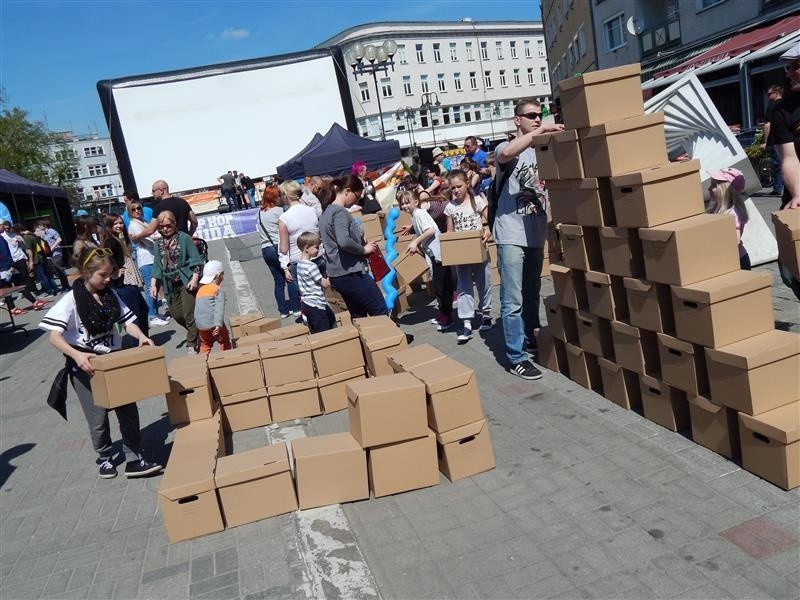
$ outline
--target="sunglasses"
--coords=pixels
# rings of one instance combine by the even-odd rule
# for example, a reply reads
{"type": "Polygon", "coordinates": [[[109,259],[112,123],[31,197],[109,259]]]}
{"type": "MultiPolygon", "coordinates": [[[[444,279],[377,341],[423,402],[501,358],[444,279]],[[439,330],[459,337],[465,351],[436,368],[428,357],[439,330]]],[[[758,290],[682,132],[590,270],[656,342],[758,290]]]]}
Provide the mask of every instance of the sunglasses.
{"type": "Polygon", "coordinates": [[[131,212],[138,212],[142,211],[142,208],[140,207],[133,207],[129,210],[131,210],[131,212]]]}
{"type": "Polygon", "coordinates": [[[541,118],[541,112],[530,112],[526,113],[523,113],[517,116],[521,117],[524,117],[530,120],[533,120],[541,118]]]}
{"type": "Polygon", "coordinates": [[[89,252],[87,256],[84,260],[81,268],[86,268],[87,265],[93,257],[109,257],[113,254],[111,250],[106,248],[99,247],[93,249],[89,252]]]}
{"type": "Polygon", "coordinates": [[[159,229],[160,228],[164,228],[175,227],[175,223],[171,223],[167,222],[169,223],[162,223],[158,224],[159,229]]]}

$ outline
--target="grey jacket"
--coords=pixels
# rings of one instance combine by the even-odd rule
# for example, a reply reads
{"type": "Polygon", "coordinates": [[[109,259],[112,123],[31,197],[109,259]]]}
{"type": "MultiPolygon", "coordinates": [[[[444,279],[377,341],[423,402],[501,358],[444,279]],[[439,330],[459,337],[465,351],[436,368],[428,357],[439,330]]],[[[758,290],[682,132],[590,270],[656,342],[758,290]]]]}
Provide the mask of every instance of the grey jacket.
{"type": "Polygon", "coordinates": [[[367,259],[363,249],[361,229],[356,221],[345,208],[336,204],[330,204],[323,212],[319,222],[319,229],[326,256],[327,268],[327,274],[331,277],[336,277],[354,273],[364,273],[368,267],[367,259]]]}

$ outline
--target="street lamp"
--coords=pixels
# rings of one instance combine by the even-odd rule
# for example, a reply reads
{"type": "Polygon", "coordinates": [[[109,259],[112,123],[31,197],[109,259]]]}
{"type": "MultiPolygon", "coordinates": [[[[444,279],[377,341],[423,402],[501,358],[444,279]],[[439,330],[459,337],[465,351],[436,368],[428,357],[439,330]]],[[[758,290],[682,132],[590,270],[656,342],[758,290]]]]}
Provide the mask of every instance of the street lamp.
{"type": "Polygon", "coordinates": [[[441,103],[438,98],[437,92],[427,92],[422,94],[421,99],[422,102],[420,108],[421,110],[425,110],[429,112],[432,131],[433,143],[436,147],[434,119],[432,110],[432,107],[440,107],[441,103]]]}
{"type": "Polygon", "coordinates": [[[397,51],[397,44],[392,40],[388,40],[378,47],[371,44],[364,46],[357,42],[346,56],[347,63],[352,67],[355,78],[363,74],[372,74],[378,106],[381,128],[381,139],[385,141],[385,130],[376,73],[380,72],[389,73],[389,67],[394,72],[394,62],[393,58],[397,51]],[[366,58],[367,64],[363,63],[366,58]]]}
{"type": "Polygon", "coordinates": [[[413,132],[413,126],[416,122],[415,110],[413,108],[406,106],[406,107],[397,109],[395,116],[398,120],[405,118],[408,129],[412,154],[414,153],[415,143],[413,132]]]}
{"type": "Polygon", "coordinates": [[[489,109],[490,125],[492,133],[492,139],[494,140],[495,136],[495,132],[493,124],[493,116],[500,116],[500,111],[499,107],[496,103],[492,102],[489,105],[489,109]]]}

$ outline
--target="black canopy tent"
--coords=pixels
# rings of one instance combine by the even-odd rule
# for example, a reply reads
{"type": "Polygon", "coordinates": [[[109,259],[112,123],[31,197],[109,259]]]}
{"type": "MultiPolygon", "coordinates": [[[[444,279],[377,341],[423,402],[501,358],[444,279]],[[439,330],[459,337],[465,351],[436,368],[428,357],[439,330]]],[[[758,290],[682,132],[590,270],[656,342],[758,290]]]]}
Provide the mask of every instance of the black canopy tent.
{"type": "Polygon", "coordinates": [[[71,208],[67,192],[58,187],[34,182],[5,169],[0,168],[0,199],[7,207],[11,213],[14,223],[27,223],[37,217],[49,217],[53,226],[59,231],[67,246],[74,241],[75,234],[71,208]]]}
{"type": "Polygon", "coordinates": [[[393,164],[401,159],[400,146],[399,141],[375,141],[363,138],[334,123],[326,134],[314,144],[309,144],[304,151],[278,167],[278,175],[285,179],[296,179],[307,176],[331,174],[336,175],[350,171],[352,164],[357,161],[364,161],[370,169],[375,169],[393,164]]]}

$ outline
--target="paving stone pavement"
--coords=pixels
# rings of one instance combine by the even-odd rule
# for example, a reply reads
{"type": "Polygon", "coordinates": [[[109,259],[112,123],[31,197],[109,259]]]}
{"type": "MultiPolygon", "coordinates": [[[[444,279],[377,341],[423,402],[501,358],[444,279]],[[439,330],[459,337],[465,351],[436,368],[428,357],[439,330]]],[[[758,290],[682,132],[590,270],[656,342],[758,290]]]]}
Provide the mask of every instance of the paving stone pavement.
{"type": "MultiPolygon", "coordinates": [[[[382,598],[797,598],[800,594],[800,491],[786,492],[740,469],[736,465],[549,371],[539,382],[525,382],[505,372],[496,360],[503,355],[500,326],[476,335],[466,346],[456,346],[454,334],[439,334],[427,322],[434,308],[423,306],[401,318],[402,328],[475,369],[496,453],[497,469],[471,478],[399,495],[344,505],[351,545],[363,555],[382,598]]],[[[0,333],[0,598],[275,598],[340,597],[339,591],[329,585],[311,593],[297,515],[285,515],[183,543],[169,545],[156,502],[160,478],[99,480],[83,417],[71,394],[66,424],[44,401],[61,360],[34,325],[41,313],[31,313],[19,319],[30,327],[30,335],[0,333]]],[[[237,256],[255,258],[240,263],[264,311],[275,313],[271,279],[259,255],[255,236],[226,241],[237,256]]],[[[166,459],[172,437],[163,401],[139,403],[145,448],[152,458],[166,459]]],[[[774,291],[776,319],[781,327],[800,332],[800,309],[776,275],[774,291]]],[[[301,422],[308,435],[347,430],[346,415],[339,413],[301,422]]],[[[267,443],[264,429],[237,433],[227,443],[238,452],[267,443]]],[[[175,357],[182,335],[169,326],[156,330],[154,338],[175,357]]],[[[236,313],[236,291],[230,278],[225,280],[229,314],[236,313]]],[[[227,260],[224,243],[213,242],[210,254],[227,260]]],[[[777,273],[774,263],[758,268],[777,273]]],[[[546,279],[542,295],[552,293],[546,279]]]]}

